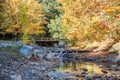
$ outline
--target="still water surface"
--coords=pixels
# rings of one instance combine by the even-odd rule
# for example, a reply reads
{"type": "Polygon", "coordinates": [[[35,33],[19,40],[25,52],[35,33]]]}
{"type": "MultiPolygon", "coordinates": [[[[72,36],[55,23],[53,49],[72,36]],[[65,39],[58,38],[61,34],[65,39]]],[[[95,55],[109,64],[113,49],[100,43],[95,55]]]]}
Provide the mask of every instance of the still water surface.
{"type": "Polygon", "coordinates": [[[88,69],[88,73],[90,73],[87,75],[92,76],[96,74],[100,75],[101,73],[102,75],[101,69],[98,67],[100,66],[92,62],[88,62],[76,61],[67,60],[67,61],[63,63],[64,64],[54,69],[61,72],[69,72],[79,74],[84,70],[81,69],[85,68],[88,69]]]}

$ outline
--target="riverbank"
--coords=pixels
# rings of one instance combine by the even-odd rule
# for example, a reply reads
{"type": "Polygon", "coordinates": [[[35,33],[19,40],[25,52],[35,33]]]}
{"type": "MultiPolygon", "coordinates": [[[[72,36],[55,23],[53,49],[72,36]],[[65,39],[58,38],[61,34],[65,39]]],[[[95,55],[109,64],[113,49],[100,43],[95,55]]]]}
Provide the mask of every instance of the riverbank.
{"type": "MultiPolygon", "coordinates": [[[[96,60],[92,61],[92,60],[90,61],[91,58],[86,56],[82,54],[80,55],[83,56],[80,61],[83,62],[91,62],[97,65],[101,70],[102,74],[100,75],[96,74],[92,76],[88,76],[89,72],[87,71],[72,70],[72,72],[66,71],[67,72],[63,72],[53,69],[58,66],[59,66],[60,61],[56,59],[57,60],[51,61],[49,61],[44,59],[41,61],[37,60],[30,60],[23,56],[24,55],[18,55],[20,56],[13,54],[13,55],[6,53],[2,53],[1,51],[0,56],[0,79],[3,80],[11,80],[13,78],[19,78],[21,80],[94,80],[99,79],[118,80],[120,79],[120,65],[111,60],[118,54],[114,53],[110,53],[104,56],[104,58],[101,58],[101,59],[95,56],[94,58],[92,56],[92,59],[95,59],[96,57],[96,60]],[[78,72],[80,73],[75,73],[78,72]]],[[[86,70],[87,70],[87,68],[83,68],[86,70]]],[[[67,61],[66,59],[65,61],[67,61]]]]}

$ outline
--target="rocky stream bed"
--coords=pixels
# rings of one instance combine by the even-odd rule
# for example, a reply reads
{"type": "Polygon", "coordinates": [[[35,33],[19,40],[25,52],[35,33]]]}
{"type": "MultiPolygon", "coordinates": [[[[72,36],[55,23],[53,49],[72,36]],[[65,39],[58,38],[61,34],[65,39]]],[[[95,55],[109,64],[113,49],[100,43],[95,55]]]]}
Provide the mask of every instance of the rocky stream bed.
{"type": "Polygon", "coordinates": [[[35,45],[22,45],[22,43],[20,40],[19,42],[13,43],[1,43],[0,46],[0,80],[120,80],[120,59],[116,59],[116,56],[118,56],[118,52],[102,51],[101,50],[97,52],[94,50],[95,51],[87,50],[65,50],[64,48],[54,47],[42,47],[35,45]],[[16,52],[15,53],[15,54],[12,53],[16,52]]]}
{"type": "Polygon", "coordinates": [[[41,60],[42,61],[36,60],[30,60],[23,56],[15,56],[7,54],[1,52],[0,55],[0,80],[120,80],[120,64],[113,61],[111,60],[118,54],[112,53],[110,53],[105,56],[103,57],[105,58],[93,57],[94,58],[82,57],[81,59],[74,61],[75,60],[63,60],[63,65],[60,65],[60,61],[57,58],[52,61],[49,61],[45,59],[41,60]],[[92,74],[90,70],[89,72],[89,67],[92,67],[93,71],[93,73],[92,74]],[[65,65],[69,67],[66,67],[68,68],[62,67],[65,66],[65,65]],[[87,65],[83,65],[83,63],[87,64],[87,65]],[[83,67],[79,67],[80,64],[83,67]],[[63,70],[60,70],[60,68],[63,68],[63,70]],[[65,62],[69,63],[66,65],[65,62]],[[93,63],[89,65],[88,64],[90,63],[93,63]],[[77,62],[76,61],[79,61],[79,63],[77,62]],[[95,64],[96,66],[96,67],[94,66],[95,64]],[[69,65],[71,64],[72,66],[69,65]],[[59,70],[58,68],[59,66],[59,70]],[[93,59],[95,60],[92,60],[93,59]],[[91,74],[93,75],[90,75],[91,74]]]}

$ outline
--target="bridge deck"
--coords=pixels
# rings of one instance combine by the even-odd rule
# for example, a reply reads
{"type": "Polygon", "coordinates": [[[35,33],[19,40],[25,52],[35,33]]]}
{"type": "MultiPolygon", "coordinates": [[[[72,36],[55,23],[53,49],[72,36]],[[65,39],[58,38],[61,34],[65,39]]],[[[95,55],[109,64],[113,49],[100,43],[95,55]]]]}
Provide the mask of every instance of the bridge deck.
{"type": "Polygon", "coordinates": [[[51,46],[55,44],[58,45],[59,41],[58,39],[54,38],[41,38],[39,39],[35,39],[36,44],[41,45],[47,46],[51,46]]]}

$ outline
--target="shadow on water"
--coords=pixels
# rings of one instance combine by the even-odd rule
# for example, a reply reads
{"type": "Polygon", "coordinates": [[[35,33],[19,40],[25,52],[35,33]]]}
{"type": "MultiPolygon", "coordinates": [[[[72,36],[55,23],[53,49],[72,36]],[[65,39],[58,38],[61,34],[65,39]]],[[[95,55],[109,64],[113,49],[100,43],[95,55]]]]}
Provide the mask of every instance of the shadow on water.
{"type": "Polygon", "coordinates": [[[84,69],[88,69],[88,75],[90,76],[94,76],[92,75],[98,74],[98,75],[102,74],[101,69],[98,67],[100,66],[92,62],[87,62],[79,61],[65,60],[63,63],[63,65],[61,65],[54,69],[61,72],[69,72],[79,74],[83,71],[83,67],[84,69]]]}

